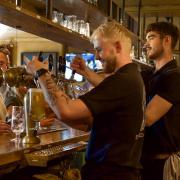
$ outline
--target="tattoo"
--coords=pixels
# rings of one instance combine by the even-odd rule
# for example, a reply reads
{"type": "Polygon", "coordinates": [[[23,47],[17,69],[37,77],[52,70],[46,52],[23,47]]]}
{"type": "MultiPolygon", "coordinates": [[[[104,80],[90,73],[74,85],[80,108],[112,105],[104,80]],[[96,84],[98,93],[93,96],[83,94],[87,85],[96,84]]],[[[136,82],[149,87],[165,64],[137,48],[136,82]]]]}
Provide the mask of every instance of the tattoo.
{"type": "Polygon", "coordinates": [[[50,106],[54,106],[57,102],[57,93],[59,90],[56,84],[55,83],[52,79],[50,74],[48,73],[46,73],[44,77],[45,77],[45,82],[44,86],[46,87],[45,97],[46,95],[48,102],[52,105],[50,106]]]}
{"type": "Polygon", "coordinates": [[[69,97],[67,95],[63,94],[62,93],[61,97],[65,98],[67,105],[69,102],[69,97]]]}
{"type": "Polygon", "coordinates": [[[52,76],[48,73],[46,73],[44,77],[45,77],[44,85],[46,88],[45,95],[47,99],[48,103],[49,102],[51,106],[52,107],[57,105],[58,98],[61,97],[65,98],[65,99],[68,104],[69,99],[67,95],[64,94],[58,87],[54,81],[51,77],[52,76]],[[60,95],[60,96],[56,93],[61,92],[63,93],[60,95]]]}

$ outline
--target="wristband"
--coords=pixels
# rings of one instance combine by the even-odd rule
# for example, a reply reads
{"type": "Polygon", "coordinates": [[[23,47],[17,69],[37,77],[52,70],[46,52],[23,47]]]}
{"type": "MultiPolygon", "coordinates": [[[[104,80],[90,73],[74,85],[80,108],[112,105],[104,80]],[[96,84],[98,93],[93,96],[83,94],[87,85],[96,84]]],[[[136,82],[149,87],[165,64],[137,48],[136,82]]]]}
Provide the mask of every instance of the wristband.
{"type": "Polygon", "coordinates": [[[35,78],[37,79],[43,75],[49,72],[47,69],[40,68],[42,69],[37,70],[35,74],[35,78]]]}

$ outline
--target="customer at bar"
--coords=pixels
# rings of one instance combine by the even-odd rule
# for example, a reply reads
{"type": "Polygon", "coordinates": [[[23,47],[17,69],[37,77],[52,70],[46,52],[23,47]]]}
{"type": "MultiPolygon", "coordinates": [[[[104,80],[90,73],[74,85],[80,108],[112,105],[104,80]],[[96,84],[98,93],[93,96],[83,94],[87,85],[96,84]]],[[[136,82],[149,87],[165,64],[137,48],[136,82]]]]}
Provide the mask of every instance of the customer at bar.
{"type": "Polygon", "coordinates": [[[143,81],[136,65],[132,61],[130,57],[131,45],[131,37],[128,31],[123,27],[121,25],[114,22],[108,22],[99,26],[92,35],[91,39],[98,57],[103,62],[104,72],[112,74],[104,79],[86,68],[82,67],[82,59],[80,58],[75,59],[72,66],[74,70],[84,75],[88,78],[89,72],[96,86],[91,91],[75,100],[71,100],[66,94],[60,90],[51,78],[50,73],[45,69],[45,65],[38,61],[37,57],[34,57],[32,61],[29,61],[26,57],[27,70],[38,78],[45,97],[50,106],[59,118],[65,123],[75,128],[80,127],[83,129],[87,128],[91,129],[90,137],[86,154],[86,163],[82,169],[82,180],[114,180],[118,179],[125,180],[139,180],[139,168],[141,167],[139,162],[140,158],[143,139],[143,92],[143,81]]]}
{"type": "MultiPolygon", "coordinates": [[[[9,54],[10,54],[9,50],[5,47],[0,47],[0,68],[4,73],[9,67],[9,54]]],[[[7,86],[5,82],[3,82],[0,86],[0,93],[2,94],[4,101],[5,99],[5,97],[12,92],[10,89],[11,88],[7,86]]]]}
{"type": "Polygon", "coordinates": [[[6,133],[12,133],[10,126],[4,122],[0,122],[0,135],[6,133]]]}
{"type": "Polygon", "coordinates": [[[0,47],[0,68],[4,71],[6,71],[9,67],[9,55],[10,53],[8,49],[4,47],[0,47]]]}
{"type": "Polygon", "coordinates": [[[163,180],[163,169],[165,165],[164,173],[165,171],[164,178],[168,178],[172,171],[167,167],[174,167],[174,177],[178,172],[180,178],[180,169],[178,170],[179,165],[177,166],[175,165],[176,161],[180,164],[180,159],[178,153],[180,149],[180,123],[179,119],[180,115],[180,71],[177,65],[176,61],[173,57],[173,49],[174,49],[179,37],[179,32],[177,27],[170,23],[166,22],[156,22],[148,25],[146,32],[146,43],[147,57],[155,61],[155,68],[153,72],[147,73],[142,73],[145,80],[147,100],[147,106],[145,115],[146,119],[146,129],[143,152],[142,161],[144,169],[142,180],[163,180]]]}

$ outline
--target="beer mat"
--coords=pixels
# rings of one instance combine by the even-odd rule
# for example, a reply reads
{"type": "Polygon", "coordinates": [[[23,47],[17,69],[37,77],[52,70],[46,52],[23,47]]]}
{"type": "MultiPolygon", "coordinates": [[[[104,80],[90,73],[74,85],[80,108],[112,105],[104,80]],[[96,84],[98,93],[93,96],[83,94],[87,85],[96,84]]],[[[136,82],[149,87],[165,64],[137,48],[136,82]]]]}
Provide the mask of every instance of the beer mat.
{"type": "Polygon", "coordinates": [[[49,128],[43,128],[39,130],[38,129],[38,134],[42,134],[54,132],[59,131],[67,130],[69,128],[63,127],[51,127],[49,128]]]}

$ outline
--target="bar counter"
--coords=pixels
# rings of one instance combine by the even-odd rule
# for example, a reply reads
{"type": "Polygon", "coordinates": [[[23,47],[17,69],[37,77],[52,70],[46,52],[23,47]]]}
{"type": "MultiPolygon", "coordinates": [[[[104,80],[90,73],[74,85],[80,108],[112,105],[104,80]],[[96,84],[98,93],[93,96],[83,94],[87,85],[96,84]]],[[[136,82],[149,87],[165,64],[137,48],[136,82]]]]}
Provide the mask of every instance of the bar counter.
{"type": "Polygon", "coordinates": [[[62,156],[67,155],[75,151],[78,151],[86,148],[86,141],[88,141],[89,133],[73,129],[69,127],[58,121],[58,123],[50,129],[44,129],[39,132],[39,137],[41,142],[38,144],[28,144],[16,143],[10,140],[14,138],[13,134],[2,134],[0,137],[0,175],[6,173],[10,173],[13,168],[18,165],[24,167],[29,166],[27,165],[34,166],[40,166],[45,167],[48,161],[56,158],[62,156]]]}

